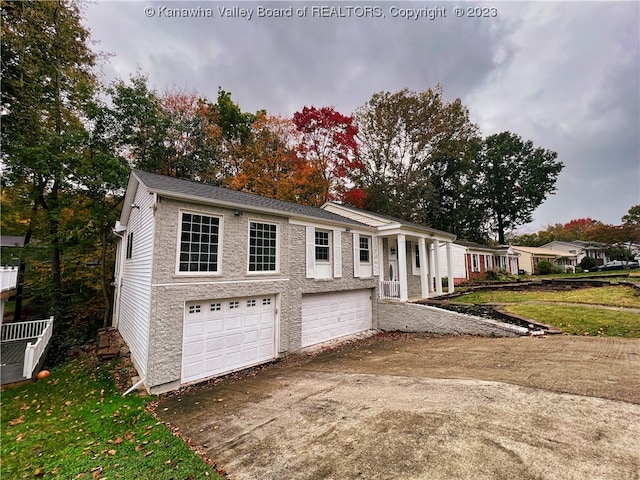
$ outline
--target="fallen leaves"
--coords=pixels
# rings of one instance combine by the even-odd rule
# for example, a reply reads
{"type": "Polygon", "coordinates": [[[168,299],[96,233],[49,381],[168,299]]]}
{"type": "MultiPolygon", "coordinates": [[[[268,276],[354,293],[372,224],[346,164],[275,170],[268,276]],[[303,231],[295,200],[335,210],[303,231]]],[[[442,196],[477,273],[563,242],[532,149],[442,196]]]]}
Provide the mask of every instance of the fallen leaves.
{"type": "Polygon", "coordinates": [[[20,424],[24,422],[25,420],[25,419],[24,415],[20,416],[20,417],[10,421],[8,424],[10,426],[15,426],[20,424]]]}

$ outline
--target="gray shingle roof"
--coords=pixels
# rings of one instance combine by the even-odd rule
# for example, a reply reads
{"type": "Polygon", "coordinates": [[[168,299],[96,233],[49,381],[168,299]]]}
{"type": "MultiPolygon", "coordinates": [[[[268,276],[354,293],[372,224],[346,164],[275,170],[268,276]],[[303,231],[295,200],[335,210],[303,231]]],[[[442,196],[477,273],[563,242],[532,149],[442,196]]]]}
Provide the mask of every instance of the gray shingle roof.
{"type": "Polygon", "coordinates": [[[287,216],[293,216],[312,217],[327,221],[362,226],[366,225],[339,215],[317,208],[274,199],[262,196],[196,182],[169,177],[133,169],[133,174],[152,191],[159,193],[171,194],[178,197],[197,197],[209,202],[215,202],[263,211],[279,212],[287,216]]]}

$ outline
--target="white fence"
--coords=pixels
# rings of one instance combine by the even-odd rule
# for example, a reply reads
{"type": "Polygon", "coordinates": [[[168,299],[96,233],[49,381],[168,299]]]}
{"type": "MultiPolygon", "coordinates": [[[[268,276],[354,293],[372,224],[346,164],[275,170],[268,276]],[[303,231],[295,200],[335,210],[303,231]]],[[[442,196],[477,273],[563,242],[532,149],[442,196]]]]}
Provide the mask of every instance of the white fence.
{"type": "Polygon", "coordinates": [[[54,317],[48,319],[25,322],[19,322],[2,324],[1,329],[1,338],[2,342],[6,342],[36,338],[35,343],[28,342],[25,351],[23,373],[24,378],[30,378],[39,362],[52,336],[54,317]]]}
{"type": "Polygon", "coordinates": [[[400,281],[380,281],[380,299],[400,299],[400,281]]]}
{"type": "Polygon", "coordinates": [[[0,291],[4,291],[11,290],[16,288],[18,275],[18,267],[0,266],[0,291]]]}

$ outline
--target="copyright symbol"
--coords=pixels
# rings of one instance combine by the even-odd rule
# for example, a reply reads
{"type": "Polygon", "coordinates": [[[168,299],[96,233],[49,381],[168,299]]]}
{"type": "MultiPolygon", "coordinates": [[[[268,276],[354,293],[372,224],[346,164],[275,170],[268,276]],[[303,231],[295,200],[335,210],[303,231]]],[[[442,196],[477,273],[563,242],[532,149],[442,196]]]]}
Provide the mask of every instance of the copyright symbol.
{"type": "Polygon", "coordinates": [[[460,17],[464,15],[464,9],[461,7],[454,7],[453,11],[455,16],[458,17],[460,17]]]}
{"type": "Polygon", "coordinates": [[[149,17],[153,17],[155,15],[155,11],[154,7],[148,6],[144,8],[144,12],[145,16],[149,17]]]}

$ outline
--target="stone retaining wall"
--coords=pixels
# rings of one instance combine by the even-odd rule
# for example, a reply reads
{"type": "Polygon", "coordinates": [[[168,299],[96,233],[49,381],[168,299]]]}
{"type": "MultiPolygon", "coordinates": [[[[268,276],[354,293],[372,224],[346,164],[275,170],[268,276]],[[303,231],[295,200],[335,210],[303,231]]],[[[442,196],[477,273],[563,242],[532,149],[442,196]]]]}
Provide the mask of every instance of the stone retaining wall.
{"type": "Polygon", "coordinates": [[[429,333],[510,337],[528,335],[528,329],[514,325],[512,325],[489,319],[453,312],[430,306],[416,304],[387,301],[381,301],[378,305],[378,328],[385,331],[420,332],[429,333]]]}

